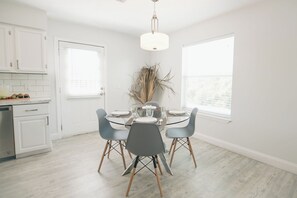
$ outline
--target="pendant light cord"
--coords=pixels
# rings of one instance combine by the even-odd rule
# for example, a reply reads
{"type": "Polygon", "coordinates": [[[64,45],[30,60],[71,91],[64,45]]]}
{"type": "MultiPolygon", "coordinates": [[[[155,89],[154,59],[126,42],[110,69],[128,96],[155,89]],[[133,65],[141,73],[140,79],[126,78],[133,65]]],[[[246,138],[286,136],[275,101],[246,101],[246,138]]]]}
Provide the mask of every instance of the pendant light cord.
{"type": "Polygon", "coordinates": [[[159,23],[158,20],[156,13],[156,5],[155,7],[156,1],[153,0],[154,4],[154,9],[153,16],[151,20],[151,30],[153,35],[155,32],[158,32],[159,23]]]}

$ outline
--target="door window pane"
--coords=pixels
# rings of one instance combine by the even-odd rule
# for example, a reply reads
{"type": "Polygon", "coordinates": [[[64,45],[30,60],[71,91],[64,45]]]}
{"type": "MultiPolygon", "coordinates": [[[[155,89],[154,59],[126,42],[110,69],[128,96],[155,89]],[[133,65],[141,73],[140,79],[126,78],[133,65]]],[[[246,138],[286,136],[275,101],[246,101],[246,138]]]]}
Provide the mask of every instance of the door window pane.
{"type": "Polygon", "coordinates": [[[100,52],[93,50],[80,49],[72,48],[67,48],[66,57],[66,77],[66,81],[67,85],[66,86],[68,96],[95,96],[100,94],[100,89],[102,86],[102,79],[100,79],[100,70],[102,62],[102,57],[100,52]]]}

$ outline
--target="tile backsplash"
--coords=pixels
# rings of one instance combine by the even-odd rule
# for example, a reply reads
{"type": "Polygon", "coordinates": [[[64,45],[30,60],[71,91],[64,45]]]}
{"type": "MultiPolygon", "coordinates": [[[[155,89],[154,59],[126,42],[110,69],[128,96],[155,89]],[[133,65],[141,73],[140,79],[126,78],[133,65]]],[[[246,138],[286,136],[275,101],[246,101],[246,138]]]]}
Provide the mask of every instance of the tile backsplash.
{"type": "Polygon", "coordinates": [[[22,93],[23,94],[29,94],[31,98],[44,97],[50,97],[50,80],[48,75],[36,74],[12,74],[0,73],[0,87],[7,88],[9,92],[9,95],[22,93]]]}

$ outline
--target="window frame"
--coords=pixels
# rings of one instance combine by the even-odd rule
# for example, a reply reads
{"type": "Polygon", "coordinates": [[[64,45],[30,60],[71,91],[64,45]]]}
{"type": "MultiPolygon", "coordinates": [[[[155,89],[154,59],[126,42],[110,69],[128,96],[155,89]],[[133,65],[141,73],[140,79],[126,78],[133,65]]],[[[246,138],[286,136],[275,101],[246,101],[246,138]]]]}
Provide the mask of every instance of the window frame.
{"type": "Polygon", "coordinates": [[[205,110],[201,110],[198,106],[198,116],[202,118],[209,118],[213,120],[218,120],[223,122],[230,123],[232,120],[232,108],[233,94],[234,78],[235,48],[235,34],[233,33],[223,35],[205,39],[187,44],[183,45],[182,46],[181,50],[182,56],[182,61],[181,59],[182,64],[181,73],[181,104],[182,108],[188,111],[189,111],[193,108],[185,106],[185,95],[184,88],[185,84],[184,77],[184,68],[183,70],[184,65],[184,61],[183,56],[184,58],[184,52],[183,50],[184,48],[193,46],[210,42],[214,41],[228,38],[233,37],[234,41],[233,46],[233,57],[232,74],[231,79],[232,77],[232,85],[231,90],[232,88],[231,102],[230,115],[217,113],[205,110]]]}
{"type": "Polygon", "coordinates": [[[70,100],[71,99],[85,99],[100,98],[102,97],[102,93],[104,92],[102,88],[105,87],[105,71],[106,47],[102,45],[97,45],[79,42],[76,42],[64,40],[59,40],[59,45],[61,44],[63,45],[63,49],[66,50],[67,48],[71,49],[80,49],[84,50],[97,51],[99,55],[100,55],[102,59],[100,60],[101,64],[99,66],[102,72],[101,76],[102,78],[101,79],[102,85],[100,91],[99,89],[97,94],[90,95],[92,94],[78,95],[70,94],[66,92],[65,93],[65,97],[70,100]]]}

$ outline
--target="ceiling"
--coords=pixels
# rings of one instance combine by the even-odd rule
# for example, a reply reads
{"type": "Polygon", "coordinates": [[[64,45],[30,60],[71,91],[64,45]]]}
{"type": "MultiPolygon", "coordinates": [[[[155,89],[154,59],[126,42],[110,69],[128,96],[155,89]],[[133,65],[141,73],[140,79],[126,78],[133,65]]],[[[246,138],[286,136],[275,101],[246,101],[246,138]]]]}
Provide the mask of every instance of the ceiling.
{"type": "MultiPolygon", "coordinates": [[[[10,0],[41,9],[46,11],[50,18],[63,20],[95,26],[101,28],[113,30],[138,36],[143,33],[150,31],[150,22],[153,12],[153,2],[149,0],[68,0],[10,0]]],[[[156,10],[159,21],[159,32],[170,33],[194,24],[230,11],[254,4],[263,0],[160,0],[156,4],[156,10]]]]}

